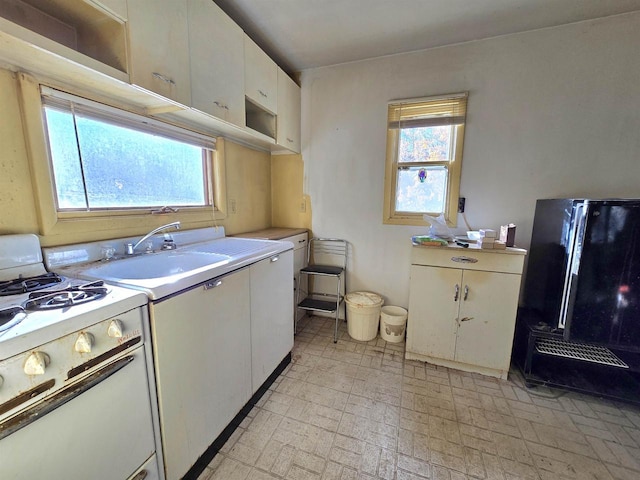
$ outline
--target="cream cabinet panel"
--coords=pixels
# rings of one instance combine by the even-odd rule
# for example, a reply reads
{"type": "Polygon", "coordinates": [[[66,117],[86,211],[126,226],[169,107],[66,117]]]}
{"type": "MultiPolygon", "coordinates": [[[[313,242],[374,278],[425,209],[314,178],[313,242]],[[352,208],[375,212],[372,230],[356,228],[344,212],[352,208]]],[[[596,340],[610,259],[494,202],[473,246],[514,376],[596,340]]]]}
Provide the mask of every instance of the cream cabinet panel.
{"type": "Polygon", "coordinates": [[[244,31],[211,0],[188,0],[188,17],[191,75],[191,107],[241,127],[245,127],[244,66],[244,31]]]}
{"type": "Polygon", "coordinates": [[[251,328],[249,296],[250,292],[250,271],[246,268],[229,275],[217,278],[166,300],[149,304],[163,446],[167,479],[180,479],[212,443],[251,397],[251,328]]]}
{"type": "Polygon", "coordinates": [[[294,310],[294,322],[299,321],[305,314],[304,310],[296,308],[299,288],[301,290],[300,295],[301,299],[306,297],[308,291],[307,284],[307,275],[300,275],[300,270],[307,266],[308,233],[302,233],[297,235],[292,236],[280,239],[283,241],[288,241],[294,244],[294,264],[293,268],[294,290],[293,306],[294,310]]]}
{"type": "Polygon", "coordinates": [[[250,38],[245,33],[244,40],[245,78],[245,94],[248,99],[255,104],[260,106],[273,114],[277,114],[277,98],[278,88],[277,84],[278,76],[278,68],[274,61],[250,38]]]}
{"type": "Polygon", "coordinates": [[[475,249],[413,247],[412,255],[409,310],[407,334],[406,358],[507,379],[509,367],[519,291],[525,251],[512,248],[503,253],[482,251],[475,249]]]}
{"type": "Polygon", "coordinates": [[[498,370],[508,369],[514,330],[514,322],[517,312],[517,301],[519,293],[520,275],[468,270],[463,272],[461,284],[460,303],[455,355],[455,361],[466,364],[477,365],[498,370]]]}
{"type": "Polygon", "coordinates": [[[293,348],[293,338],[294,332],[292,319],[293,315],[293,251],[289,250],[251,265],[251,328],[252,390],[254,394],[293,348]]]}
{"type": "Polygon", "coordinates": [[[83,0],[90,4],[93,4],[103,9],[113,15],[123,20],[127,21],[127,0],[83,0]]]}
{"type": "Polygon", "coordinates": [[[299,153],[301,148],[300,142],[301,124],[301,92],[300,88],[282,69],[278,68],[278,79],[277,134],[276,142],[281,146],[295,153],[299,153]]]}
{"type": "Polygon", "coordinates": [[[130,79],[131,83],[186,106],[191,105],[190,81],[189,40],[187,21],[187,0],[129,0],[128,5],[128,22],[130,70],[130,79]]]}
{"type": "Polygon", "coordinates": [[[412,317],[407,325],[408,330],[406,344],[407,351],[435,357],[453,359],[455,354],[458,310],[458,302],[454,301],[455,287],[460,281],[460,270],[433,267],[429,268],[412,265],[411,270],[410,295],[409,311],[412,317]]]}

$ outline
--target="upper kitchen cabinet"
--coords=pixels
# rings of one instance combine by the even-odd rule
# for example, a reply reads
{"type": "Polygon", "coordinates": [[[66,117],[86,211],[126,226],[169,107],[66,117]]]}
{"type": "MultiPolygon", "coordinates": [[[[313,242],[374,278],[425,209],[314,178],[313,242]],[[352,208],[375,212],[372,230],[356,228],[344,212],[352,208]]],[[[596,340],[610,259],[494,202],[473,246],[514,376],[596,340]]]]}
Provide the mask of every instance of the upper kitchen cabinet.
{"type": "Polygon", "coordinates": [[[127,20],[127,0],[83,0],[86,2],[94,5],[105,10],[109,13],[125,21],[127,20]]]}
{"type": "Polygon", "coordinates": [[[245,111],[247,127],[272,139],[276,139],[277,87],[277,64],[245,34],[244,39],[245,79],[245,111]]]}
{"type": "Polygon", "coordinates": [[[301,93],[300,88],[282,69],[278,68],[278,90],[277,113],[277,134],[276,143],[281,146],[295,153],[299,153],[301,148],[300,141],[301,101],[301,93]]]}
{"type": "Polygon", "coordinates": [[[189,37],[187,17],[187,0],[137,0],[128,2],[128,20],[130,71],[130,79],[131,83],[185,106],[191,105],[191,94],[189,48],[189,37]]]}
{"type": "Polygon", "coordinates": [[[0,57],[6,64],[19,65],[22,69],[33,72],[45,72],[49,76],[55,78],[67,78],[71,69],[75,78],[89,75],[88,71],[94,71],[122,81],[128,82],[126,53],[125,26],[122,18],[112,13],[113,8],[103,8],[110,3],[117,10],[117,0],[88,0],[84,1],[72,0],[1,0],[0,5],[0,38],[1,42],[0,57]],[[82,70],[86,66],[90,70],[82,70]]]}
{"type": "Polygon", "coordinates": [[[188,19],[191,73],[191,107],[238,126],[245,127],[244,64],[244,31],[211,0],[188,0],[188,19]]]}
{"type": "Polygon", "coordinates": [[[275,62],[249,37],[245,34],[244,40],[245,76],[245,96],[252,102],[258,106],[274,114],[277,113],[277,92],[278,68],[275,62]]]}

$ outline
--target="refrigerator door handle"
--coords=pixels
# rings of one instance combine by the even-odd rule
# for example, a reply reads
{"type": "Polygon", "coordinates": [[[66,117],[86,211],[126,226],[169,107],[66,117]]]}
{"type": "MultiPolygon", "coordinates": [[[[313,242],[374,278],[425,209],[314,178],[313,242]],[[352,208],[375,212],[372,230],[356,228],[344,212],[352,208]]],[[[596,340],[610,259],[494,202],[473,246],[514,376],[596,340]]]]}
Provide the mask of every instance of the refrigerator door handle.
{"type": "Polygon", "coordinates": [[[588,200],[576,206],[574,225],[571,233],[570,244],[571,246],[567,262],[560,312],[558,322],[558,327],[564,329],[570,319],[570,310],[572,310],[572,303],[575,299],[574,290],[578,277],[582,249],[585,231],[586,216],[588,209],[588,200]]]}

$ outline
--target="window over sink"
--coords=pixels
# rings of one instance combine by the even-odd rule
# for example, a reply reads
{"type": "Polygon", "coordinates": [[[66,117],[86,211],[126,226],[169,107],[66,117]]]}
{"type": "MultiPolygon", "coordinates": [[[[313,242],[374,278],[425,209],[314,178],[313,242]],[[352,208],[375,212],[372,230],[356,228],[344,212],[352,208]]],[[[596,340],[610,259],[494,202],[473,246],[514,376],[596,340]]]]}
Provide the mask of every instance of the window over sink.
{"type": "Polygon", "coordinates": [[[210,167],[216,141],[171,128],[140,116],[77,98],[65,98],[51,89],[44,89],[43,104],[50,159],[53,171],[58,212],[95,211],[110,209],[147,209],[166,206],[185,208],[212,205],[210,167]]]}
{"type": "Polygon", "coordinates": [[[157,213],[180,221],[188,228],[208,227],[215,221],[226,217],[226,201],[224,165],[224,142],[214,137],[166,123],[149,116],[142,110],[131,111],[102,98],[87,98],[40,83],[37,79],[25,74],[19,74],[23,119],[40,219],[41,239],[44,246],[50,237],[52,244],[119,237],[127,233],[136,234],[158,225],[157,213]]]}

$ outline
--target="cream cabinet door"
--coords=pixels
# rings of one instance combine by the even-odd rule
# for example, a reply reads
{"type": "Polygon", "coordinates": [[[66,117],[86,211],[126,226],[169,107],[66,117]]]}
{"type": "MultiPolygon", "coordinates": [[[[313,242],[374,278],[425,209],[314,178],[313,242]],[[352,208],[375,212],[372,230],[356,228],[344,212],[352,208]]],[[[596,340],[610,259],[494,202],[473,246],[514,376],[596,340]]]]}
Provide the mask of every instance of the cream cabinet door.
{"type": "Polygon", "coordinates": [[[462,275],[460,270],[448,268],[430,267],[411,265],[409,316],[407,327],[407,351],[431,357],[453,360],[455,354],[458,311],[461,279],[462,275]]]}
{"type": "Polygon", "coordinates": [[[520,275],[501,273],[465,270],[462,277],[458,328],[455,355],[455,361],[500,370],[508,370],[510,359],[520,282],[520,275]]]}
{"type": "Polygon", "coordinates": [[[241,127],[245,127],[244,66],[244,31],[211,0],[188,0],[188,19],[191,73],[191,107],[241,127]]]}
{"type": "Polygon", "coordinates": [[[245,93],[246,97],[256,104],[262,107],[273,114],[277,114],[277,98],[278,88],[277,84],[278,74],[278,68],[274,61],[250,38],[245,33],[244,40],[245,76],[245,93]]]}
{"type": "Polygon", "coordinates": [[[277,123],[277,135],[276,142],[281,146],[295,153],[299,153],[301,148],[300,142],[301,102],[301,92],[300,88],[282,69],[278,68],[278,92],[277,123]]]}
{"type": "Polygon", "coordinates": [[[250,292],[250,270],[246,268],[228,275],[211,280],[205,284],[150,306],[155,369],[158,393],[162,439],[167,479],[181,479],[251,397],[251,329],[249,296],[250,292]]]}
{"type": "Polygon", "coordinates": [[[293,255],[293,251],[289,250],[251,265],[251,316],[252,392],[255,393],[292,349],[294,341],[293,336],[293,255]]]}
{"type": "Polygon", "coordinates": [[[130,69],[130,79],[131,83],[187,106],[191,105],[190,84],[189,40],[187,21],[187,7],[186,0],[134,0],[128,2],[128,22],[130,69]]]}

